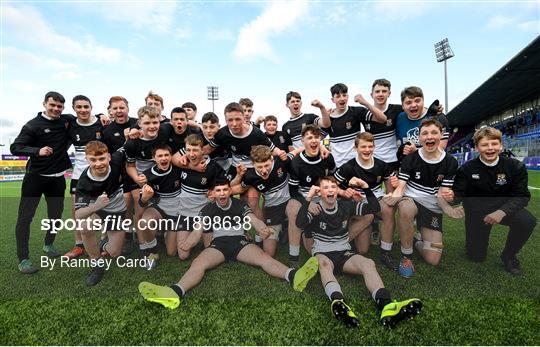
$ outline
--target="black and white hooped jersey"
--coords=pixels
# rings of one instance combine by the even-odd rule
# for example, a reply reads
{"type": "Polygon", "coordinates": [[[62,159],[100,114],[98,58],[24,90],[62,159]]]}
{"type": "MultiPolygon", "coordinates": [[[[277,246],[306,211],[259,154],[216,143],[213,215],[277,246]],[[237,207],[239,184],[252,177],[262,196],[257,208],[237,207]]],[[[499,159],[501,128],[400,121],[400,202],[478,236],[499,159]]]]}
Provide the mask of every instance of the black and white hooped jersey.
{"type": "Polygon", "coordinates": [[[319,179],[325,176],[332,175],[337,167],[331,153],[326,159],[322,159],[319,155],[312,157],[307,156],[305,151],[304,151],[292,159],[290,166],[289,177],[289,187],[291,196],[296,196],[299,194],[305,198],[310,190],[311,186],[317,184],[319,179]]]}
{"type": "Polygon", "coordinates": [[[387,116],[387,123],[380,123],[373,121],[363,123],[366,132],[367,131],[374,135],[375,143],[374,157],[386,162],[389,163],[398,161],[396,154],[398,150],[396,132],[396,121],[397,117],[403,110],[401,105],[395,104],[388,104],[386,109],[383,113],[387,116]]]}
{"type": "Polygon", "coordinates": [[[137,139],[128,139],[123,147],[126,155],[126,163],[135,163],[136,168],[138,173],[142,173],[153,166],[155,163],[152,156],[152,151],[158,144],[166,144],[170,136],[173,131],[169,124],[165,123],[161,125],[156,137],[152,139],[139,138],[137,139]]]}
{"type": "Polygon", "coordinates": [[[232,157],[232,165],[236,167],[241,164],[248,168],[253,167],[250,157],[251,147],[257,145],[264,145],[269,147],[272,151],[275,147],[275,146],[262,131],[250,124],[250,129],[247,134],[241,137],[232,134],[227,126],[221,128],[216,134],[213,140],[210,140],[210,145],[215,148],[222,146],[230,150],[232,157]]]}
{"type": "Polygon", "coordinates": [[[89,166],[83,171],[77,183],[75,199],[75,210],[86,207],[96,201],[98,197],[104,193],[109,197],[109,204],[101,210],[112,213],[122,213],[127,209],[123,194],[122,177],[122,173],[124,165],[124,156],[122,152],[116,152],[112,154],[108,172],[105,177],[95,177],[91,174],[89,166]]]}
{"type": "MultiPolygon", "coordinates": [[[[292,146],[296,149],[302,147],[303,145],[301,141],[301,132],[304,127],[311,124],[318,125],[320,117],[314,114],[308,113],[303,113],[298,116],[293,118],[291,117],[288,121],[284,123],[282,127],[282,131],[286,133],[289,137],[292,142],[292,146]]],[[[322,138],[326,137],[326,133],[322,134],[322,138]]]]}
{"type": "MultiPolygon", "coordinates": [[[[353,176],[364,180],[377,198],[381,198],[385,194],[382,187],[383,182],[391,176],[392,172],[389,166],[384,162],[374,157],[370,166],[363,166],[358,157],[355,157],[336,170],[334,175],[340,184],[341,189],[345,189],[349,188],[349,181],[353,176]]],[[[359,188],[353,188],[359,191],[363,192],[363,190],[359,188]]]]}
{"type": "Polygon", "coordinates": [[[132,128],[137,125],[137,119],[129,117],[127,123],[120,124],[113,122],[106,127],[103,131],[103,142],[108,146],[109,153],[113,153],[123,146],[126,141],[124,134],[124,130],[132,128]]]}
{"type": "MultiPolygon", "coordinates": [[[[213,152],[209,154],[210,159],[211,159],[217,163],[226,171],[230,168],[231,164],[231,157],[230,153],[227,149],[227,148],[223,146],[218,146],[220,147],[215,148],[213,152]]],[[[202,135],[203,141],[203,145],[210,145],[210,140],[203,134],[205,133],[201,133],[202,135]]]]}
{"type": "Polygon", "coordinates": [[[445,187],[452,188],[458,167],[457,161],[454,157],[439,149],[441,156],[439,160],[433,161],[425,159],[422,147],[420,149],[411,154],[406,156],[402,161],[398,178],[407,182],[406,190],[404,194],[430,210],[437,213],[443,213],[438,205],[436,197],[439,187],[445,187]]]}
{"type": "Polygon", "coordinates": [[[229,199],[229,203],[226,207],[222,207],[216,202],[210,202],[203,207],[198,215],[202,218],[203,229],[207,232],[213,231],[213,238],[216,238],[226,236],[241,236],[245,234],[245,226],[251,223],[249,215],[253,213],[249,206],[243,201],[232,197],[229,199]],[[208,218],[209,217],[212,223],[205,223],[204,218],[208,218]]]}
{"type": "Polygon", "coordinates": [[[102,140],[102,136],[104,128],[98,118],[95,122],[87,124],[81,123],[77,120],[75,120],[70,123],[69,132],[70,137],[75,149],[75,162],[72,175],[72,179],[78,179],[83,171],[88,165],[85,153],[85,147],[88,142],[95,140],[102,140]]]}
{"type": "Polygon", "coordinates": [[[169,136],[167,140],[167,144],[171,147],[173,155],[174,154],[180,151],[181,154],[185,154],[185,139],[190,135],[195,134],[200,135],[200,133],[195,133],[192,129],[194,128],[189,127],[188,126],[182,134],[180,134],[176,133],[170,123],[168,123],[172,129],[169,136]]]}
{"type": "Polygon", "coordinates": [[[207,195],[209,188],[217,178],[225,178],[225,172],[218,164],[207,158],[207,165],[204,172],[199,172],[189,169],[183,169],[180,175],[181,185],[180,201],[178,207],[180,215],[185,216],[193,217],[198,215],[202,207],[206,205],[209,201],[207,195]]]}
{"type": "Polygon", "coordinates": [[[180,185],[180,177],[182,170],[179,168],[171,165],[168,170],[164,171],[158,168],[156,164],[153,167],[145,171],[144,174],[147,178],[147,184],[151,186],[154,191],[154,195],[150,201],[158,207],[169,216],[177,216],[179,212],[178,207],[180,203],[180,194],[181,190],[180,185]]]}
{"type": "Polygon", "coordinates": [[[362,123],[371,121],[372,117],[371,111],[364,107],[352,106],[348,106],[345,112],[340,115],[330,115],[331,123],[331,127],[323,129],[329,134],[330,147],[335,159],[336,164],[338,167],[354,157],[356,153],[354,146],[354,141],[357,134],[362,131],[362,123]]]}
{"type": "Polygon", "coordinates": [[[241,186],[244,188],[251,186],[264,195],[265,201],[265,207],[277,206],[287,202],[290,198],[288,172],[288,166],[291,160],[283,161],[278,157],[276,155],[273,159],[273,165],[269,177],[265,180],[258,174],[254,168],[248,169],[241,182],[241,186]]]}
{"type": "Polygon", "coordinates": [[[321,208],[321,212],[317,215],[313,215],[308,211],[309,203],[304,203],[298,213],[296,223],[298,227],[312,232],[314,241],[312,254],[323,252],[345,251],[351,249],[349,242],[348,230],[347,226],[349,218],[354,215],[364,215],[377,213],[380,209],[379,203],[371,191],[366,191],[367,200],[357,202],[350,200],[338,200],[333,209],[326,210],[322,202],[317,203],[321,208]]]}
{"type": "Polygon", "coordinates": [[[289,146],[293,146],[290,138],[287,133],[286,133],[282,131],[277,131],[272,135],[267,134],[269,133],[265,133],[265,134],[276,147],[286,152],[289,152],[289,146]]]}

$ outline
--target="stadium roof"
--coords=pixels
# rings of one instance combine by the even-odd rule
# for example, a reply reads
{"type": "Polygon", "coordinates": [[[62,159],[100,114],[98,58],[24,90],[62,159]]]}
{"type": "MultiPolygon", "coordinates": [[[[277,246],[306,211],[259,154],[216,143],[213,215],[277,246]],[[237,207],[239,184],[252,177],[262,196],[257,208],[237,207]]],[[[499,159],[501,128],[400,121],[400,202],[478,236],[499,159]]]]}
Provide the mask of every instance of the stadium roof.
{"type": "Polygon", "coordinates": [[[517,104],[537,98],[540,94],[540,36],[538,36],[527,46],[453,109],[447,115],[449,122],[452,126],[460,126],[475,125],[484,119],[492,116],[511,108],[517,104]]]}

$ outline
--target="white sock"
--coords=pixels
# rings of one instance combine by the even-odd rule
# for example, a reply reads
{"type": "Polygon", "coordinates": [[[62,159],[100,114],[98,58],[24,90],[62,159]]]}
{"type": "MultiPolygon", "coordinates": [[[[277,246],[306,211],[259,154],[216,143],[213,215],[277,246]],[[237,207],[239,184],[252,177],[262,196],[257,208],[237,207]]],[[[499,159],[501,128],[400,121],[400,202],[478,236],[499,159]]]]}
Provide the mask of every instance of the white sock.
{"type": "Polygon", "coordinates": [[[300,247],[299,245],[297,246],[289,245],[289,255],[294,256],[299,256],[300,251],[300,247]]]}
{"type": "Polygon", "coordinates": [[[339,283],[335,281],[330,281],[332,282],[329,282],[324,286],[325,292],[329,299],[332,300],[331,295],[336,292],[341,293],[342,297],[343,295],[339,283]]]}
{"type": "Polygon", "coordinates": [[[290,272],[294,269],[290,268],[286,271],[286,272],[284,276],[285,280],[290,283],[289,278],[289,276],[290,272]]]}
{"type": "Polygon", "coordinates": [[[258,243],[262,242],[262,239],[260,235],[256,234],[255,237],[255,242],[258,243]]]}
{"type": "Polygon", "coordinates": [[[412,255],[413,253],[413,249],[412,247],[408,248],[403,248],[405,247],[401,246],[401,252],[406,255],[412,255]]]}
{"type": "Polygon", "coordinates": [[[381,244],[380,245],[381,249],[387,251],[391,251],[392,249],[393,244],[392,242],[388,243],[381,240],[381,244]]]}

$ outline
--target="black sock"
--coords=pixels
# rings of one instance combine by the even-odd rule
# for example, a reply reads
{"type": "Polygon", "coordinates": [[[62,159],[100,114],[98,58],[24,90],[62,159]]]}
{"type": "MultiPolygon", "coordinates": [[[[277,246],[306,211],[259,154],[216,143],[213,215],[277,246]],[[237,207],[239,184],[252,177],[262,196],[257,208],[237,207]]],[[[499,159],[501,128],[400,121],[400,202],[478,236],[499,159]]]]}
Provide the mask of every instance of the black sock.
{"type": "Polygon", "coordinates": [[[124,232],[125,234],[125,241],[133,241],[133,232],[124,232]]]}
{"type": "Polygon", "coordinates": [[[412,260],[413,253],[412,255],[412,253],[410,254],[406,254],[402,252],[401,251],[401,256],[404,257],[408,258],[408,259],[412,260]]]}
{"type": "Polygon", "coordinates": [[[299,259],[299,255],[290,255],[289,253],[289,260],[292,261],[297,261],[298,263],[299,259]]]}
{"type": "Polygon", "coordinates": [[[385,288],[381,288],[376,291],[375,296],[375,302],[378,310],[382,310],[385,306],[391,302],[391,295],[389,291],[385,288]]]}
{"type": "Polygon", "coordinates": [[[174,290],[177,295],[181,298],[182,298],[186,295],[185,294],[182,288],[177,284],[174,284],[169,287],[174,290]]]}
{"type": "Polygon", "coordinates": [[[77,242],[76,241],[75,246],[78,247],[84,248],[84,246],[83,242],[77,242]]]}
{"type": "Polygon", "coordinates": [[[337,292],[333,292],[330,296],[330,298],[333,302],[333,300],[343,300],[344,298],[343,293],[339,292],[335,291],[337,292]]]}
{"type": "Polygon", "coordinates": [[[289,273],[288,276],[288,280],[291,285],[292,285],[294,281],[294,277],[297,271],[296,269],[292,269],[289,273]]]}

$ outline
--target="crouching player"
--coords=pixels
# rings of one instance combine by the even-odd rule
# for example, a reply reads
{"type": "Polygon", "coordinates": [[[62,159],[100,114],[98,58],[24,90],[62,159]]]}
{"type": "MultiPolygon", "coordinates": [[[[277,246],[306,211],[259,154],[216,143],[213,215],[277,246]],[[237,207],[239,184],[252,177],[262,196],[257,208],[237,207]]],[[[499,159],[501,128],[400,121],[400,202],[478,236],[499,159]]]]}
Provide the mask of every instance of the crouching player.
{"type": "Polygon", "coordinates": [[[427,119],[421,123],[419,133],[419,140],[422,147],[404,158],[400,169],[398,186],[392,194],[384,197],[383,201],[391,207],[397,204],[400,217],[398,224],[401,234],[401,249],[402,255],[398,270],[399,274],[407,279],[414,275],[414,267],[412,263],[413,244],[425,261],[432,265],[439,265],[443,250],[442,219],[442,212],[453,218],[460,218],[464,215],[462,207],[452,208],[440,196],[451,199],[453,182],[458,166],[457,160],[439,148],[444,126],[435,119],[427,119]],[[414,218],[421,234],[414,235],[414,218]]]}
{"type": "Polygon", "coordinates": [[[159,258],[158,251],[159,249],[156,238],[156,226],[161,227],[158,229],[166,232],[166,240],[167,254],[172,256],[176,254],[176,236],[177,226],[179,221],[178,208],[180,201],[180,179],[182,170],[176,167],[171,164],[172,156],[172,150],[167,144],[159,144],[152,151],[152,157],[156,164],[151,168],[143,172],[148,182],[142,188],[139,203],[142,208],[145,208],[142,216],[138,223],[142,238],[140,247],[142,254],[152,261],[148,263],[153,267],[155,267],[159,258]],[[160,221],[158,223],[150,221],[160,221]],[[164,231],[162,226],[166,227],[164,231]]]}
{"type": "Polygon", "coordinates": [[[93,286],[100,282],[105,272],[105,264],[100,259],[102,252],[116,258],[121,254],[124,240],[124,233],[130,226],[123,223],[127,207],[123,196],[122,175],[124,163],[123,153],[119,151],[114,153],[111,157],[105,144],[99,141],[90,141],[85,148],[86,157],[89,167],[82,172],[76,187],[75,206],[75,217],[79,220],[87,220],[81,224],[82,228],[81,233],[85,249],[94,265],[86,280],[86,285],[93,286]],[[101,241],[101,245],[98,244],[94,228],[97,224],[103,226],[103,232],[107,231],[107,237],[101,241]],[[100,219],[102,223],[94,223],[95,219],[100,219]]]}
{"type": "Polygon", "coordinates": [[[265,223],[269,226],[272,233],[263,242],[263,250],[274,258],[277,247],[278,237],[281,231],[282,225],[286,218],[286,210],[290,202],[290,198],[288,182],[288,170],[289,160],[285,161],[276,156],[272,156],[272,150],[267,146],[262,145],[252,146],[251,155],[251,159],[253,163],[253,168],[238,171],[238,175],[242,176],[241,184],[233,187],[233,194],[241,194],[247,191],[249,187],[253,187],[264,196],[265,202],[263,212],[265,219],[265,223]]]}
{"type": "Polygon", "coordinates": [[[309,280],[317,273],[318,267],[317,259],[311,257],[304,266],[297,270],[287,267],[266,253],[257,246],[247,241],[244,234],[253,225],[258,233],[263,239],[268,237],[270,233],[269,228],[257,218],[245,202],[231,197],[231,190],[229,180],[221,179],[214,182],[212,192],[215,200],[207,205],[201,210],[199,223],[195,223],[196,228],[185,241],[184,249],[189,249],[199,242],[203,231],[213,232],[213,239],[209,247],[204,249],[193,261],[187,271],[177,283],[169,287],[156,285],[143,281],[139,285],[139,291],[147,301],[158,303],[170,309],[178,307],[185,294],[201,282],[206,271],[213,269],[227,260],[236,260],[240,262],[262,268],[265,272],[274,277],[283,279],[290,283],[296,291],[303,291],[309,280]]]}
{"type": "Polygon", "coordinates": [[[466,255],[471,261],[478,262],[485,260],[488,248],[490,232],[493,225],[500,224],[510,227],[505,246],[500,256],[506,271],[514,275],[520,275],[522,271],[520,263],[516,256],[532,234],[536,224],[536,219],[530,212],[525,209],[531,197],[528,187],[528,174],[524,164],[515,159],[501,156],[502,146],[502,135],[500,131],[490,127],[479,129],[474,135],[473,140],[480,157],[467,162],[458,170],[454,184],[455,196],[462,200],[465,209],[466,255]]]}
{"type": "MultiPolygon", "coordinates": [[[[383,181],[388,191],[393,191],[392,182],[397,186],[397,177],[393,176],[391,167],[381,160],[374,157],[373,154],[376,148],[374,136],[368,132],[362,132],[357,135],[355,139],[355,148],[357,152],[357,156],[347,162],[336,171],[334,175],[339,183],[344,192],[346,198],[354,197],[356,192],[361,193],[355,185],[359,180],[366,182],[376,197],[380,199],[385,195],[382,187],[383,181]]],[[[397,267],[390,254],[392,244],[394,224],[394,209],[383,203],[380,204],[382,222],[381,229],[381,234],[382,238],[381,245],[381,260],[384,265],[391,269],[395,270],[397,267]]],[[[368,251],[370,243],[370,236],[372,231],[371,220],[368,216],[354,217],[355,223],[349,227],[349,236],[351,240],[355,240],[355,244],[357,249],[360,254],[364,254],[368,251]]]]}
{"type": "Polygon", "coordinates": [[[331,309],[336,318],[340,320],[349,327],[357,327],[359,324],[357,316],[345,302],[343,293],[335,275],[343,272],[347,274],[362,275],[366,286],[375,301],[377,309],[381,311],[380,321],[384,326],[392,327],[404,319],[412,318],[419,313],[422,307],[422,302],[417,299],[411,299],[399,302],[392,302],[390,293],[385,287],[376,269],[374,261],[351,251],[347,227],[347,220],[354,215],[371,215],[380,211],[380,206],[375,196],[365,181],[358,180],[359,187],[363,189],[367,201],[357,202],[346,200],[337,201],[338,189],[338,182],[333,176],[322,177],[318,186],[312,186],[304,203],[298,214],[297,223],[299,228],[310,229],[314,238],[314,242],[312,251],[318,261],[321,279],[325,292],[332,303],[331,309]],[[320,201],[316,204],[311,201],[316,196],[320,196],[320,201]]]}

